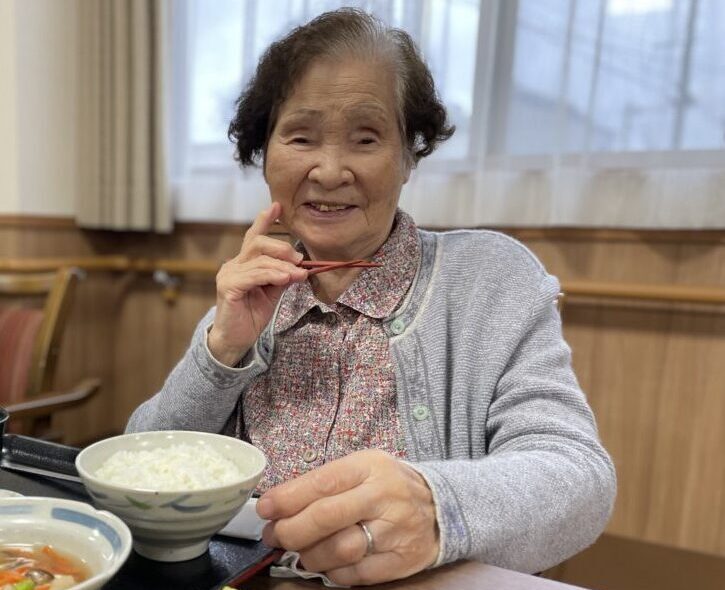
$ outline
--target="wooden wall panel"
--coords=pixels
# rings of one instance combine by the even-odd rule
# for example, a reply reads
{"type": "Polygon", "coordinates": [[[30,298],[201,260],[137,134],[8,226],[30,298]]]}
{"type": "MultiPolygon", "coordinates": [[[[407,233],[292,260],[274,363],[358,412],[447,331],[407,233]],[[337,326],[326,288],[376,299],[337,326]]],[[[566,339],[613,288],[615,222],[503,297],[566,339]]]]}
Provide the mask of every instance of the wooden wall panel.
{"type": "MultiPolygon", "coordinates": [[[[605,304],[568,302],[564,309],[565,334],[573,350],[573,360],[576,372],[595,412],[603,441],[613,457],[620,477],[616,510],[607,530],[612,533],[725,556],[725,370],[725,308],[686,306],[631,306],[609,302],[605,304]]],[[[646,234],[641,238],[624,241],[599,240],[535,239],[526,241],[551,271],[564,280],[582,279],[661,284],[725,286],[725,248],[721,242],[646,241],[646,234]]]]}
{"type": "Polygon", "coordinates": [[[722,538],[725,510],[725,461],[721,453],[725,446],[725,392],[722,385],[725,379],[725,314],[700,313],[682,314],[652,310],[579,306],[566,308],[565,332],[572,347],[575,368],[597,417],[601,435],[617,466],[619,479],[619,491],[615,514],[608,528],[609,532],[705,552],[725,554],[722,538]]]}
{"type": "Polygon", "coordinates": [[[195,326],[214,302],[213,283],[206,281],[202,283],[190,281],[182,286],[182,294],[173,306],[168,305],[160,295],[161,288],[147,278],[137,278],[132,292],[125,299],[119,312],[116,331],[116,344],[113,362],[115,387],[123,394],[116,397],[113,418],[113,427],[121,431],[134,408],[160,389],[169,372],[183,355],[188,345],[195,326]]]}
{"type": "MultiPolygon", "coordinates": [[[[608,529],[611,533],[725,556],[725,392],[725,309],[637,305],[568,299],[564,309],[565,334],[572,347],[575,369],[597,417],[602,438],[614,459],[619,473],[619,493],[614,515],[608,529]]],[[[161,296],[161,287],[145,274],[94,273],[82,284],[62,351],[59,385],[68,385],[87,375],[99,375],[104,381],[102,396],[86,409],[69,411],[55,424],[67,431],[70,442],[78,443],[122,429],[132,409],[156,391],[186,348],[193,329],[215,299],[214,284],[208,277],[185,277],[178,300],[170,307],[161,296]]],[[[721,236],[683,241],[676,234],[627,232],[524,232],[521,236],[552,272],[564,280],[588,280],[662,284],[725,286],[725,240],[721,236]]],[[[126,254],[132,257],[221,260],[235,256],[241,243],[242,227],[181,225],[172,236],[79,231],[66,224],[27,228],[0,224],[0,256],[37,256],[126,254]]]]}
{"type": "Polygon", "coordinates": [[[110,431],[108,421],[116,395],[111,358],[115,336],[115,323],[110,319],[115,317],[115,308],[120,298],[114,277],[107,275],[93,275],[87,277],[78,287],[70,320],[63,339],[56,378],[56,388],[68,387],[85,377],[99,377],[102,383],[100,391],[92,401],[80,408],[60,413],[53,427],[66,434],[67,440],[72,443],[94,439],[110,431]]]}

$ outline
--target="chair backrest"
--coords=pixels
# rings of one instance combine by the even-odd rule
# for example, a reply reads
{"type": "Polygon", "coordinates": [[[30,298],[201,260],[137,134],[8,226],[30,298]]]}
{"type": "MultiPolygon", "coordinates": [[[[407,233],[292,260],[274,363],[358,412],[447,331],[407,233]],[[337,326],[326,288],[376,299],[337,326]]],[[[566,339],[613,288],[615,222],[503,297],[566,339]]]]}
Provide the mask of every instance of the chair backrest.
{"type": "Polygon", "coordinates": [[[7,405],[32,398],[40,393],[51,389],[56,367],[62,333],[69,313],[72,296],[78,277],[78,270],[65,268],[53,273],[0,273],[0,405],[7,405]]]}

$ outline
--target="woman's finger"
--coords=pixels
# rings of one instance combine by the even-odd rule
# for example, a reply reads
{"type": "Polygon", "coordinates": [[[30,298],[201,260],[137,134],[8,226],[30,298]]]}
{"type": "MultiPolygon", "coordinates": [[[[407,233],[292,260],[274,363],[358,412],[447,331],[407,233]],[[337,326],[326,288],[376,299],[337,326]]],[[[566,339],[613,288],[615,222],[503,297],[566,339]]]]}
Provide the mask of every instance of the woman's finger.
{"type": "Polygon", "coordinates": [[[233,291],[238,294],[252,286],[264,286],[253,280],[259,270],[272,270],[287,274],[292,282],[298,282],[307,278],[307,270],[285,261],[266,256],[260,256],[243,264],[225,263],[217,276],[217,290],[221,292],[233,291]]]}
{"type": "Polygon", "coordinates": [[[392,552],[385,552],[364,557],[361,561],[351,565],[329,570],[325,572],[328,578],[335,583],[348,586],[363,585],[370,585],[407,577],[421,570],[423,568],[413,566],[396,553],[392,552]]]}
{"type": "Polygon", "coordinates": [[[227,263],[225,269],[230,275],[237,276],[257,268],[266,268],[275,269],[293,274],[304,275],[306,276],[307,270],[289,261],[266,255],[259,255],[252,259],[242,263],[235,262],[227,263]]]}
{"type": "Polygon", "coordinates": [[[225,301],[235,301],[241,299],[245,294],[258,287],[263,287],[267,285],[279,286],[288,284],[294,281],[293,276],[288,272],[274,268],[254,268],[236,277],[228,277],[219,281],[219,288],[224,293],[223,297],[225,301]]]}
{"type": "Polygon", "coordinates": [[[309,549],[300,552],[300,559],[303,566],[309,571],[322,572],[334,569],[345,567],[358,562],[365,556],[367,544],[360,526],[354,525],[337,532],[309,549]]]}
{"type": "Polygon", "coordinates": [[[294,249],[292,245],[283,240],[264,235],[258,235],[243,244],[240,254],[234,259],[238,262],[245,262],[257,256],[264,255],[283,260],[296,264],[303,258],[302,253],[294,249]]]}
{"type": "MultiPolygon", "coordinates": [[[[360,525],[356,524],[341,530],[311,547],[300,552],[301,560],[305,568],[311,571],[325,571],[345,567],[361,561],[366,555],[368,547],[367,537],[360,525]]],[[[383,531],[391,528],[389,524],[382,521],[366,521],[366,525],[373,538],[375,551],[385,552],[388,545],[386,541],[388,535],[383,531]]]]}
{"type": "Polygon", "coordinates": [[[374,520],[384,500],[381,485],[364,484],[334,496],[326,496],[315,501],[297,514],[293,516],[276,520],[272,529],[271,541],[290,550],[301,550],[312,546],[340,530],[353,525],[362,520],[374,520]]]}
{"type": "Polygon", "coordinates": [[[370,476],[378,451],[360,451],[326,464],[269,490],[262,496],[257,504],[257,512],[263,519],[276,519],[293,516],[317,500],[338,494],[354,488],[362,483],[370,476]]]}
{"type": "Polygon", "coordinates": [[[251,241],[258,236],[267,234],[269,230],[281,213],[281,205],[277,202],[273,202],[269,207],[261,211],[257,216],[254,221],[245,234],[240,252],[244,249],[244,244],[251,241]]]}

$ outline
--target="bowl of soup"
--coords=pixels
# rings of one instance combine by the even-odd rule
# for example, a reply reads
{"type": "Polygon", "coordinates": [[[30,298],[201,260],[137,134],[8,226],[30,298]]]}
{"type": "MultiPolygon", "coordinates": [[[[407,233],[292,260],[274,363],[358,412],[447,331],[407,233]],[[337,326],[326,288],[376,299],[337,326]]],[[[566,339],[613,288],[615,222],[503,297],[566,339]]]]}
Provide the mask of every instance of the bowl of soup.
{"type": "Polygon", "coordinates": [[[132,539],[129,529],[117,516],[104,511],[100,511],[85,503],[68,500],[40,497],[0,497],[0,587],[21,588],[25,590],[93,590],[101,587],[118,571],[130,554],[132,539]]]}
{"type": "Polygon", "coordinates": [[[118,436],[100,441],[82,450],[76,458],[77,471],[96,505],[119,516],[131,528],[134,549],[143,556],[153,560],[171,562],[193,559],[206,552],[211,537],[225,526],[247,501],[261,478],[266,466],[266,459],[263,453],[252,445],[231,437],[217,434],[188,431],[153,431],[118,436]]]}

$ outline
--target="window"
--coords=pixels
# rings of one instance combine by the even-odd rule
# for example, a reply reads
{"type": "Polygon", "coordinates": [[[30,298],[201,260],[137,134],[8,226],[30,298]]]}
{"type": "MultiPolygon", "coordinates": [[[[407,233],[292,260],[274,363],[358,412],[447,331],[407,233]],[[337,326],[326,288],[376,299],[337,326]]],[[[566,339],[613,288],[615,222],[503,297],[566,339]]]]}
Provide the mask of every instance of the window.
{"type": "Polygon", "coordinates": [[[593,151],[598,152],[626,152],[722,149],[725,128],[725,4],[716,0],[611,0],[607,2],[556,0],[521,0],[517,3],[502,2],[504,31],[512,29],[512,45],[503,44],[503,53],[513,50],[511,65],[500,74],[507,91],[500,94],[496,107],[503,129],[495,131],[492,147],[495,152],[514,154],[593,151]]]}
{"type": "MultiPolygon", "coordinates": [[[[641,169],[646,175],[662,167],[688,167],[691,171],[674,179],[670,169],[666,189],[661,178],[631,198],[660,200],[688,186],[711,186],[712,175],[725,164],[725,3],[714,0],[363,0],[355,2],[332,0],[214,0],[184,0],[175,22],[176,58],[175,155],[180,188],[177,203],[177,218],[250,220],[268,198],[258,171],[239,171],[232,159],[232,147],[225,135],[237,95],[251,75],[262,51],[285,32],[322,12],[344,5],[362,8],[411,33],[421,47],[458,132],[414,173],[435,176],[435,183],[413,183],[405,189],[418,219],[431,220],[433,225],[514,223],[619,225],[617,219],[608,217],[599,194],[600,210],[579,220],[558,214],[577,195],[588,200],[586,175],[595,170],[641,169]],[[468,210],[447,218],[443,207],[431,203],[430,186],[446,192],[450,205],[468,210]],[[543,185],[528,185],[528,197],[517,192],[531,170],[548,175],[545,196],[538,195],[543,185]],[[543,206],[544,200],[551,206],[548,212],[529,215],[530,210],[543,206]],[[569,195],[567,203],[554,203],[562,191],[569,195]],[[578,166],[575,181],[564,166],[578,166]]],[[[661,227],[682,225],[675,219],[641,220],[624,215],[626,224],[661,227]]],[[[711,204],[717,193],[700,196],[711,204]]],[[[725,203],[718,223],[725,225],[725,203]]],[[[700,222],[692,218],[683,222],[687,227],[700,222]]],[[[638,211],[654,209],[639,203],[638,211]]]]}
{"type": "Polygon", "coordinates": [[[262,0],[217,0],[213,2],[192,0],[188,4],[188,34],[190,53],[190,118],[189,141],[194,149],[193,164],[227,166],[229,162],[215,159],[228,157],[229,152],[226,131],[233,113],[234,101],[251,76],[259,58],[269,44],[297,25],[305,22],[322,12],[344,6],[355,6],[373,12],[388,22],[411,33],[423,49],[437,83],[439,92],[449,108],[451,120],[458,126],[458,133],[441,150],[441,157],[456,158],[466,157],[472,107],[479,6],[478,0],[377,0],[360,2],[285,0],[270,2],[262,0]]]}

